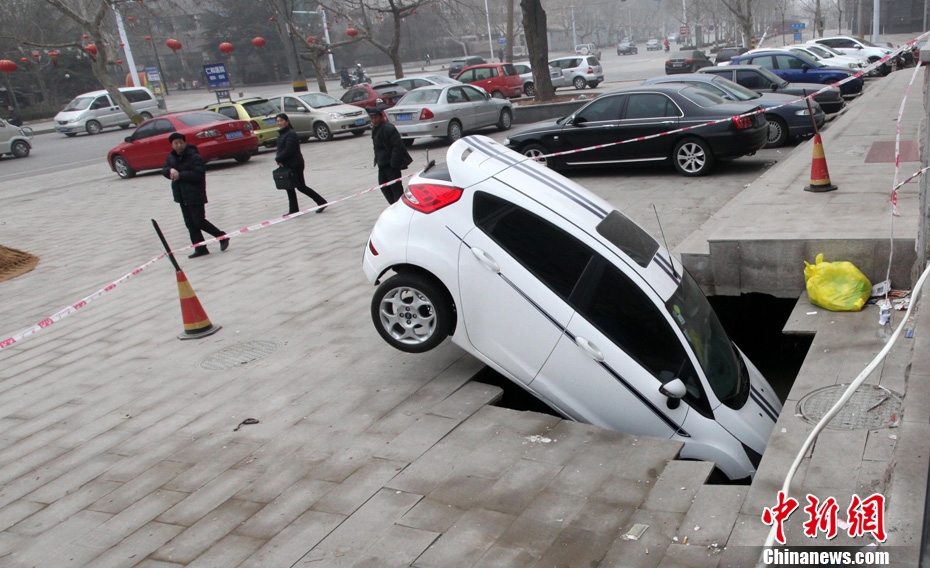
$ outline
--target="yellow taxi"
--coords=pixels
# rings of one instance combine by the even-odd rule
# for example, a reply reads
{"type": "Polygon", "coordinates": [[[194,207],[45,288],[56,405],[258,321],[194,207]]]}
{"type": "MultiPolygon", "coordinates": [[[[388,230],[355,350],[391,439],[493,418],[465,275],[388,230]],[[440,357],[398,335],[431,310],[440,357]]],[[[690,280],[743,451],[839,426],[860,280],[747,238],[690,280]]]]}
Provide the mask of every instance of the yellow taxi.
{"type": "Polygon", "coordinates": [[[278,131],[275,121],[275,117],[279,112],[275,106],[267,99],[255,97],[231,102],[218,103],[209,105],[204,108],[221,114],[235,120],[245,120],[251,123],[253,131],[258,138],[259,144],[268,147],[275,147],[278,131]]]}

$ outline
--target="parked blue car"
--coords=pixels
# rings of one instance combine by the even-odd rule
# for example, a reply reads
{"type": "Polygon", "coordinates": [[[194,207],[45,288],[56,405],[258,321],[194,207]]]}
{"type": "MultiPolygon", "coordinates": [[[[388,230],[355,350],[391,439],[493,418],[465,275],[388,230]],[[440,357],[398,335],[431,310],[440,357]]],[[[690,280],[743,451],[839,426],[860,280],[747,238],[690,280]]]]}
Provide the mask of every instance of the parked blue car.
{"type": "MultiPolygon", "coordinates": [[[[831,84],[856,74],[848,69],[830,67],[812,60],[797,53],[789,53],[782,51],[763,51],[734,57],[731,61],[730,65],[739,65],[750,64],[759,65],[770,70],[775,74],[790,82],[831,84]]],[[[863,78],[859,77],[840,86],[843,97],[848,99],[854,98],[861,93],[864,83],[863,78]]]]}
{"type": "Polygon", "coordinates": [[[822,127],[825,121],[825,115],[818,103],[812,101],[810,109],[805,101],[784,105],[790,101],[798,100],[799,96],[771,93],[758,93],[718,75],[695,73],[671,76],[662,76],[644,81],[644,85],[673,82],[686,84],[707,90],[726,100],[740,102],[749,102],[760,105],[765,109],[764,113],[769,125],[769,130],[766,148],[771,148],[783,146],[789,137],[808,137],[814,134],[814,120],[818,128],[822,127]],[[811,121],[811,111],[815,119],[811,121]]]}

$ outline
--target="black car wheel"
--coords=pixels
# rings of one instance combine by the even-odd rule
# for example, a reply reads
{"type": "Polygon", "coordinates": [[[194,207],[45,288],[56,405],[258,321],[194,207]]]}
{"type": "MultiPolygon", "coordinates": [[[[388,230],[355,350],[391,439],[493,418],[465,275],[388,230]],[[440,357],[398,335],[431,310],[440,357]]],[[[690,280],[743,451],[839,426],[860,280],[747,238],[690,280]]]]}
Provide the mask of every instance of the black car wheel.
{"type": "Polygon", "coordinates": [[[788,137],[788,128],[786,122],[780,117],[772,115],[766,115],[766,118],[769,124],[769,129],[767,141],[765,147],[768,148],[775,148],[783,146],[786,142],[788,137]]]}
{"type": "Polygon", "coordinates": [[[529,144],[522,149],[522,154],[551,169],[555,169],[554,164],[554,160],[551,158],[547,158],[541,157],[550,153],[548,149],[539,144],[529,144]]]}
{"type": "Polygon", "coordinates": [[[511,129],[512,123],[512,113],[509,109],[505,108],[501,112],[499,120],[497,124],[497,128],[502,131],[511,129]]]}
{"type": "Polygon", "coordinates": [[[360,136],[364,134],[365,133],[365,129],[356,129],[358,130],[353,130],[351,131],[354,136],[360,136]]]}
{"type": "Polygon", "coordinates": [[[584,78],[585,77],[577,76],[573,81],[573,85],[576,89],[580,90],[584,89],[587,84],[584,78]]]}
{"type": "Polygon", "coordinates": [[[499,91],[500,90],[496,90],[491,93],[491,97],[498,99],[504,99],[506,98],[503,92],[499,91]]]}
{"type": "Polygon", "coordinates": [[[535,87],[533,82],[527,82],[524,86],[524,92],[527,97],[535,97],[535,87]]]}
{"type": "Polygon", "coordinates": [[[423,353],[436,347],[452,332],[455,312],[451,299],[441,284],[428,276],[416,273],[405,273],[393,276],[381,284],[376,290],[371,303],[371,316],[377,331],[386,342],[394,348],[407,353],[423,353]]]}
{"type": "Polygon", "coordinates": [[[462,129],[462,125],[456,120],[452,120],[449,124],[447,132],[447,137],[449,141],[453,143],[461,138],[463,133],[462,129]]]}
{"type": "Polygon", "coordinates": [[[689,177],[705,175],[709,171],[713,164],[714,159],[708,144],[703,140],[696,138],[685,138],[677,143],[672,154],[672,158],[675,168],[682,174],[689,177]]]}
{"type": "Polygon", "coordinates": [[[22,140],[18,140],[12,144],[11,151],[14,157],[19,158],[24,158],[28,156],[30,152],[30,148],[29,144],[22,140]]]}
{"type": "Polygon", "coordinates": [[[408,148],[413,146],[415,139],[411,138],[407,138],[409,139],[403,139],[404,146],[408,148]]]}
{"type": "Polygon", "coordinates": [[[94,120],[86,122],[86,130],[88,134],[93,135],[99,134],[102,130],[102,127],[100,123],[94,120]]]}
{"type": "Polygon", "coordinates": [[[250,160],[253,154],[249,153],[245,153],[247,154],[240,154],[235,156],[234,159],[239,163],[244,163],[250,160]]]}

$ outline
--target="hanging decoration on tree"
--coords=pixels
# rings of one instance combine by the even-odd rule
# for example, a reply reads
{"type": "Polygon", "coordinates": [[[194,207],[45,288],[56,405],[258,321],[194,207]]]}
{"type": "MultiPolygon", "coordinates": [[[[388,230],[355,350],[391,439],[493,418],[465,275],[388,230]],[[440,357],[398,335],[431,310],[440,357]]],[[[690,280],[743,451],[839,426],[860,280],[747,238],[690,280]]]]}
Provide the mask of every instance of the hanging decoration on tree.
{"type": "Polygon", "coordinates": [[[0,71],[7,73],[10,73],[18,69],[17,65],[11,60],[0,60],[0,71]]]}
{"type": "Polygon", "coordinates": [[[131,17],[127,17],[127,20],[131,22],[135,19],[134,18],[130,16],[131,17]]]}
{"type": "Polygon", "coordinates": [[[81,36],[83,37],[81,38],[85,39],[89,39],[89,36],[86,34],[85,34],[81,36]]]}
{"type": "Polygon", "coordinates": [[[256,37],[252,40],[252,44],[256,47],[260,49],[261,49],[266,45],[266,41],[263,37],[259,36],[260,37],[256,37]]]}
{"type": "Polygon", "coordinates": [[[40,56],[39,52],[33,52],[32,55],[35,58],[39,58],[40,56]]]}
{"type": "Polygon", "coordinates": [[[346,32],[348,36],[353,37],[357,36],[358,32],[356,28],[355,28],[349,27],[346,32]]]}
{"type": "Polygon", "coordinates": [[[228,42],[224,42],[219,45],[219,50],[228,55],[234,50],[234,48],[232,44],[228,42]]]}
{"type": "Polygon", "coordinates": [[[88,44],[84,49],[89,53],[92,55],[96,56],[98,52],[97,48],[96,48],[95,44],[88,44]]]}
{"type": "Polygon", "coordinates": [[[122,65],[123,63],[123,61],[122,60],[118,60],[115,62],[119,65],[122,65]]]}
{"type": "Polygon", "coordinates": [[[181,42],[176,39],[172,38],[167,40],[166,41],[166,46],[176,52],[182,48],[181,42]]]}
{"type": "Polygon", "coordinates": [[[22,57],[21,60],[24,63],[28,63],[28,61],[29,61],[27,57],[22,57]]]}
{"type": "Polygon", "coordinates": [[[152,40],[151,36],[146,36],[145,39],[146,41],[150,41],[152,40]]]}
{"type": "Polygon", "coordinates": [[[311,36],[307,38],[307,43],[312,45],[318,43],[319,39],[317,36],[311,36]]]}

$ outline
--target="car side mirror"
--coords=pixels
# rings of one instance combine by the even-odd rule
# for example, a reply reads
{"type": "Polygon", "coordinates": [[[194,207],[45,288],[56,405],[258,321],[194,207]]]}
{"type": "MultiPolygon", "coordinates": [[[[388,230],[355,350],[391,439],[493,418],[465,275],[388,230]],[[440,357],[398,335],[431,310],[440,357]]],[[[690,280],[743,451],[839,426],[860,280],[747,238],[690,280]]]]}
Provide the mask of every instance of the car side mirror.
{"type": "Polygon", "coordinates": [[[127,143],[133,143],[133,140],[131,136],[128,136],[123,140],[127,143]]]}
{"type": "Polygon", "coordinates": [[[776,83],[772,83],[771,82],[770,87],[773,91],[778,89],[778,84],[776,83]]]}
{"type": "Polygon", "coordinates": [[[673,409],[678,408],[681,400],[687,393],[686,387],[680,378],[675,378],[667,382],[666,382],[659,387],[659,392],[664,396],[668,397],[667,404],[668,408],[673,409]]]}
{"type": "Polygon", "coordinates": [[[804,72],[806,72],[811,69],[809,66],[805,65],[801,67],[804,72]]]}
{"type": "Polygon", "coordinates": [[[571,124],[576,126],[580,126],[587,122],[586,118],[582,116],[573,116],[571,120],[571,124]]]}

